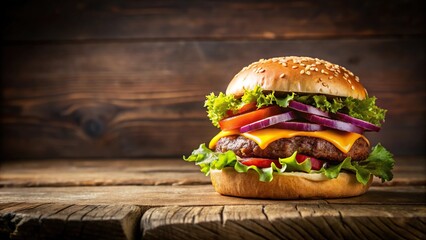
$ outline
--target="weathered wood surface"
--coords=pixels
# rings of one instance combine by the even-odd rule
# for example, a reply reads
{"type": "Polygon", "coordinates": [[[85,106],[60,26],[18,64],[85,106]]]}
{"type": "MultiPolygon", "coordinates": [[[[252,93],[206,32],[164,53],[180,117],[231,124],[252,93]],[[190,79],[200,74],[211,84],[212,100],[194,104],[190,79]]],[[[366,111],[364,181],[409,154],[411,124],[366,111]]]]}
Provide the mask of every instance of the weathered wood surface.
{"type": "Polygon", "coordinates": [[[100,239],[136,239],[139,235],[139,223],[142,213],[140,207],[125,205],[110,205],[106,206],[92,205],[60,204],[54,203],[9,203],[5,204],[0,204],[0,235],[1,239],[100,239]]]}
{"type": "Polygon", "coordinates": [[[256,205],[181,207],[168,207],[149,209],[142,217],[141,225],[142,237],[146,239],[426,239],[426,206],[406,206],[384,205],[379,206],[363,205],[317,205],[294,203],[279,203],[270,205],[256,205]]]}
{"type": "Polygon", "coordinates": [[[8,5],[3,6],[2,16],[6,23],[2,35],[9,41],[103,40],[190,39],[275,39],[349,37],[362,37],[412,35],[424,35],[424,24],[423,9],[419,1],[411,0],[386,1],[382,0],[372,2],[366,1],[293,1],[180,1],[133,1],[101,0],[83,1],[62,1],[58,2],[44,1],[30,2],[8,1],[8,5]]]}
{"type": "MultiPolygon", "coordinates": [[[[12,161],[0,163],[0,187],[54,187],[77,186],[107,186],[130,185],[194,185],[211,184],[210,178],[201,173],[199,167],[194,164],[177,159],[146,159],[142,160],[130,159],[108,160],[91,160],[77,159],[73,160],[59,159],[41,161],[28,160],[12,161]]],[[[394,171],[394,179],[390,182],[383,183],[377,178],[374,179],[373,186],[421,186],[426,185],[426,167],[424,163],[426,160],[424,157],[396,157],[396,163],[394,171]]]]}
{"type": "Polygon", "coordinates": [[[131,160],[109,160],[105,161],[87,160],[59,160],[10,162],[2,163],[0,169],[1,186],[0,191],[0,239],[122,239],[183,239],[206,238],[235,239],[240,238],[253,239],[293,239],[376,238],[391,239],[395,238],[414,239],[421,239],[425,237],[426,191],[424,180],[423,157],[416,158],[397,158],[395,173],[396,182],[389,185],[381,185],[377,183],[365,194],[359,197],[338,199],[286,200],[269,200],[237,198],[219,195],[208,182],[208,178],[204,176],[192,164],[177,160],[161,159],[143,161],[131,160]],[[198,177],[202,177],[204,182],[199,182],[198,177]],[[132,180],[127,182],[126,175],[132,180]],[[405,177],[398,177],[403,172],[405,177]]]}
{"type": "Polygon", "coordinates": [[[382,205],[378,206],[362,205],[321,204],[297,202],[276,202],[272,204],[209,206],[194,206],[182,207],[174,206],[151,208],[144,213],[141,220],[141,209],[133,206],[103,206],[63,204],[17,203],[0,204],[0,237],[7,239],[114,239],[134,239],[141,235],[143,239],[270,239],[372,239],[424,239],[425,234],[426,210],[425,205],[382,205]]]}
{"type": "Polygon", "coordinates": [[[115,160],[89,160],[77,159],[71,160],[55,159],[38,161],[31,160],[0,163],[0,187],[49,187],[84,186],[107,186],[130,185],[185,185],[210,184],[210,178],[201,173],[199,167],[194,164],[186,162],[182,160],[161,159],[147,160],[125,159],[115,160]]]}
{"type": "Polygon", "coordinates": [[[396,155],[424,155],[425,135],[420,133],[425,132],[426,103],[420,99],[426,99],[426,82],[418,70],[424,68],[425,46],[422,39],[368,39],[360,41],[340,39],[330,40],[263,41],[245,41],[135,42],[115,42],[68,44],[40,44],[36,46],[29,44],[8,45],[3,48],[2,77],[2,149],[6,159],[27,158],[77,158],[175,157],[188,154],[202,142],[207,142],[219,131],[211,125],[202,106],[206,94],[225,90],[227,83],[242,67],[258,59],[284,55],[300,55],[317,56],[347,67],[359,75],[370,94],[378,97],[378,105],[389,110],[383,129],[378,133],[368,135],[372,143],[380,142],[396,155]]]}
{"type": "MultiPolygon", "coordinates": [[[[51,203],[72,204],[77,203],[87,205],[107,205],[119,203],[142,206],[165,206],[169,205],[192,206],[220,205],[237,204],[271,204],[278,201],[272,200],[248,199],[223,196],[215,192],[211,185],[186,185],[182,186],[109,186],[87,187],[48,187],[26,188],[0,188],[0,203],[18,202],[35,203],[51,203]]],[[[335,204],[341,203],[350,204],[374,204],[379,205],[385,202],[389,204],[426,204],[426,190],[424,186],[402,186],[400,187],[371,187],[367,193],[358,197],[337,199],[319,200],[303,200],[310,203],[322,203],[329,202],[335,204]]]]}

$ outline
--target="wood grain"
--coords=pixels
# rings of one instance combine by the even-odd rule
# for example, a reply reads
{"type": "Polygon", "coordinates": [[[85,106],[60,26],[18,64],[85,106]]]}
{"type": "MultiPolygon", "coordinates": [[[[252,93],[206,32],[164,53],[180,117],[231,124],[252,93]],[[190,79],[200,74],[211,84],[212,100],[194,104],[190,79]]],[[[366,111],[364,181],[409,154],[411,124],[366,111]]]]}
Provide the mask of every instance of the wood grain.
{"type": "Polygon", "coordinates": [[[279,203],[270,205],[248,205],[213,207],[167,207],[150,209],[143,215],[141,224],[144,239],[198,239],[202,237],[210,239],[339,239],[422,239],[426,236],[425,228],[426,212],[426,206],[391,206],[387,205],[377,206],[353,205],[319,205],[292,203],[279,203]]]}
{"type": "MultiPolygon", "coordinates": [[[[59,159],[52,160],[22,160],[15,162],[6,162],[0,163],[0,187],[56,187],[79,186],[110,186],[133,185],[211,185],[210,178],[201,173],[199,167],[192,163],[186,162],[180,159],[145,159],[141,160],[133,159],[103,160],[97,160],[75,159],[71,160],[59,159]]],[[[377,178],[374,179],[373,186],[422,186],[426,185],[424,157],[395,157],[396,165],[393,171],[394,177],[392,181],[383,183],[377,178]]]]}
{"type": "MultiPolygon", "coordinates": [[[[342,199],[283,201],[238,198],[222,196],[216,193],[210,185],[154,185],[122,186],[94,186],[90,179],[102,176],[98,181],[108,183],[107,175],[111,176],[112,182],[116,181],[117,172],[131,175],[137,172],[143,175],[152,171],[159,171],[168,166],[176,171],[172,182],[178,182],[183,177],[177,173],[193,168],[192,164],[181,161],[164,160],[160,161],[112,160],[106,161],[84,160],[50,160],[46,161],[26,161],[1,163],[0,176],[21,173],[24,179],[33,174],[32,182],[43,182],[49,174],[59,179],[55,187],[41,187],[34,184],[30,187],[3,186],[0,190],[0,239],[135,239],[142,237],[149,239],[198,239],[202,238],[251,239],[327,239],[344,238],[421,239],[425,237],[426,197],[426,189],[424,185],[394,186],[375,186],[362,196],[342,199]],[[67,185],[68,173],[84,173],[75,178],[81,181],[83,175],[88,174],[87,187],[67,185]],[[37,172],[44,173],[43,177],[37,176],[37,172]],[[98,176],[96,171],[106,173],[98,176]]],[[[417,166],[421,166],[422,158],[402,158],[398,168],[407,174],[407,182],[419,183],[415,176],[424,176],[424,171],[417,166]]],[[[161,175],[152,175],[154,182],[161,182],[161,175]]]]}
{"type": "Polygon", "coordinates": [[[70,160],[56,159],[54,160],[34,161],[34,160],[0,163],[0,187],[54,187],[87,186],[109,186],[132,185],[182,185],[211,184],[210,179],[200,172],[200,168],[191,163],[186,162],[178,159],[131,160],[127,159],[113,160],[86,160],[78,159],[70,160]]]}
{"type": "Polygon", "coordinates": [[[4,46],[3,55],[3,86],[2,90],[3,102],[2,113],[3,140],[2,149],[7,159],[38,158],[71,158],[176,157],[188,154],[202,142],[208,142],[218,130],[211,125],[202,106],[205,95],[212,91],[224,91],[227,84],[234,74],[247,64],[258,59],[282,55],[306,55],[320,57],[347,67],[359,75],[370,94],[378,97],[378,105],[389,110],[386,121],[380,133],[368,134],[372,143],[380,142],[397,155],[424,155],[425,136],[419,133],[425,131],[426,100],[425,82],[417,69],[422,69],[425,58],[423,41],[412,39],[400,39],[396,40],[378,39],[357,41],[337,40],[253,41],[235,41],[215,42],[203,41],[181,42],[143,42],[60,44],[41,44],[36,46],[29,44],[4,46]],[[405,101],[400,101],[402,95],[405,101]]]}
{"type": "Polygon", "coordinates": [[[136,239],[139,233],[138,228],[140,218],[142,214],[140,208],[135,206],[113,205],[105,206],[65,204],[48,203],[42,204],[18,203],[15,206],[2,208],[0,212],[0,236],[10,239],[136,239]]]}
{"type": "Polygon", "coordinates": [[[124,2],[115,0],[101,1],[97,0],[81,1],[54,2],[48,1],[28,2],[24,5],[20,2],[9,2],[3,9],[3,18],[6,23],[3,32],[3,36],[10,41],[97,40],[111,39],[115,40],[144,39],[233,39],[237,38],[246,39],[276,39],[348,37],[415,35],[424,34],[424,20],[421,4],[417,1],[386,1],[382,0],[371,2],[348,1],[344,3],[337,1],[314,1],[310,0],[301,2],[293,1],[186,1],[182,2],[170,1],[136,2],[124,2]]]}
{"type": "MultiPolygon", "coordinates": [[[[18,202],[35,203],[53,203],[91,205],[107,205],[119,203],[142,206],[160,206],[175,205],[188,206],[238,204],[270,204],[274,202],[273,200],[247,199],[224,196],[217,194],[211,185],[184,185],[182,186],[109,186],[87,187],[48,187],[26,188],[0,188],[0,203],[18,202]]],[[[426,190],[424,186],[394,186],[392,187],[371,187],[367,193],[357,197],[345,199],[330,199],[326,201],[332,203],[373,204],[383,204],[384,198],[388,204],[425,204],[426,200],[426,190]]],[[[325,203],[325,200],[306,200],[298,202],[322,203],[325,203]]]]}

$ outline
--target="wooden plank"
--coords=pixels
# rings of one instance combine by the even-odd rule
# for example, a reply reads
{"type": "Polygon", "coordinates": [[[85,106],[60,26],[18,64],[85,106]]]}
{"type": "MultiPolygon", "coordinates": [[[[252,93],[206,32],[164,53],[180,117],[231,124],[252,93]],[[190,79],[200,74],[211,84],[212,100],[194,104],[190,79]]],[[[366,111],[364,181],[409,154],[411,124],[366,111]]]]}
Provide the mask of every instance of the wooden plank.
{"type": "Polygon", "coordinates": [[[0,163],[0,187],[55,187],[78,186],[108,186],[131,185],[180,185],[211,184],[210,178],[200,172],[200,168],[191,163],[176,159],[132,160],[127,159],[113,160],[84,160],[78,159],[72,160],[56,159],[54,160],[33,161],[35,160],[12,162],[0,163]]]}
{"type": "Polygon", "coordinates": [[[399,206],[387,205],[375,206],[353,205],[317,205],[285,202],[269,205],[249,205],[213,207],[167,207],[150,209],[142,216],[141,225],[144,239],[198,239],[203,236],[209,239],[338,239],[424,239],[426,235],[425,227],[426,211],[426,206],[399,206]]]}
{"type": "Polygon", "coordinates": [[[407,1],[400,0],[391,2],[383,0],[371,2],[348,1],[344,2],[336,1],[321,2],[310,0],[301,2],[273,1],[185,1],[124,2],[115,0],[101,1],[97,0],[87,1],[62,1],[58,2],[44,1],[33,3],[9,2],[3,9],[4,20],[7,24],[2,35],[9,41],[25,41],[114,39],[167,39],[198,38],[219,39],[226,38],[251,39],[306,38],[383,36],[390,35],[419,35],[424,34],[424,20],[421,2],[413,0],[407,1]]]}
{"type": "Polygon", "coordinates": [[[386,121],[380,133],[368,134],[372,143],[380,142],[397,155],[424,155],[425,136],[417,133],[425,131],[426,103],[417,100],[425,97],[425,82],[418,70],[424,66],[424,41],[413,39],[401,39],[395,40],[375,39],[358,41],[348,40],[240,41],[211,42],[207,41],[175,42],[141,42],[64,44],[40,45],[9,45],[4,47],[2,52],[3,64],[2,72],[3,84],[1,91],[3,98],[2,131],[4,142],[1,147],[7,158],[73,158],[96,157],[113,158],[136,157],[179,157],[184,154],[188,154],[202,142],[208,142],[218,130],[211,125],[202,106],[205,95],[212,91],[224,91],[228,82],[238,70],[254,60],[280,55],[306,55],[320,57],[347,67],[358,74],[370,93],[378,97],[378,105],[389,110],[386,121]],[[400,101],[400,96],[404,96],[404,101],[400,101]]]}
{"type": "MultiPolygon", "coordinates": [[[[98,205],[106,205],[118,203],[142,206],[164,206],[177,205],[188,206],[236,204],[271,204],[277,201],[272,200],[252,199],[248,199],[223,196],[216,193],[211,185],[184,185],[182,186],[110,186],[88,187],[49,187],[27,188],[0,188],[0,203],[18,202],[35,203],[61,203],[65,204],[98,205]]],[[[426,190],[424,186],[404,186],[396,187],[371,187],[367,193],[358,197],[343,199],[315,200],[304,200],[299,202],[320,203],[328,202],[332,203],[363,204],[382,204],[386,196],[386,202],[390,204],[426,204],[426,190]]]]}
{"type": "Polygon", "coordinates": [[[401,204],[405,204],[405,199],[411,199],[420,203],[426,204],[426,185],[415,187],[379,187],[374,187],[369,190],[368,193],[363,195],[352,198],[329,199],[325,200],[329,203],[350,204],[354,202],[361,204],[373,204],[382,203],[386,200],[386,203],[401,204]]]}
{"type": "Polygon", "coordinates": [[[0,227],[0,235],[12,239],[111,239],[135,239],[139,234],[139,221],[142,214],[140,208],[135,206],[119,205],[99,206],[91,205],[58,204],[52,203],[40,204],[36,205],[28,203],[21,203],[19,209],[13,207],[0,210],[0,227]]]}
{"type": "MultiPolygon", "coordinates": [[[[51,160],[24,160],[13,162],[12,161],[0,163],[0,187],[55,187],[78,186],[110,186],[133,185],[190,185],[211,184],[210,178],[201,173],[199,167],[191,163],[186,162],[180,159],[145,159],[141,160],[133,159],[105,160],[92,160],[76,159],[72,160],[58,159],[51,160]]],[[[424,157],[396,157],[396,165],[394,171],[394,178],[391,182],[381,183],[380,179],[374,178],[373,186],[422,186],[426,185],[426,181],[424,161],[424,157]]]]}

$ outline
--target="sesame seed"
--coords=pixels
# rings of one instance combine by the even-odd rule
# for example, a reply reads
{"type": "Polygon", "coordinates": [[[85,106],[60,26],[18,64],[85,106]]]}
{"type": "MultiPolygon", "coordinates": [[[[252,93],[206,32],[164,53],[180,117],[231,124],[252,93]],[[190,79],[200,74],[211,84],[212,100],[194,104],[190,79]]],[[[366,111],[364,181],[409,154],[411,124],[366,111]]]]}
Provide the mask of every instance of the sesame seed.
{"type": "Polygon", "coordinates": [[[298,66],[292,66],[292,69],[294,69],[298,68],[298,66]]]}
{"type": "Polygon", "coordinates": [[[353,73],[349,71],[349,73],[352,77],[353,76],[355,75],[353,73]]]}
{"type": "Polygon", "coordinates": [[[351,89],[354,90],[355,90],[354,86],[352,85],[351,84],[351,89]]]}
{"type": "Polygon", "coordinates": [[[347,81],[351,84],[352,84],[351,80],[348,79],[347,81]]]}
{"type": "Polygon", "coordinates": [[[312,67],[308,70],[314,71],[315,69],[316,68],[312,67]]]}
{"type": "Polygon", "coordinates": [[[300,73],[300,74],[304,74],[305,72],[305,70],[301,70],[300,73]]]}
{"type": "Polygon", "coordinates": [[[261,69],[260,68],[259,73],[262,73],[266,71],[265,69],[261,69]]]}
{"type": "Polygon", "coordinates": [[[346,77],[348,77],[350,76],[346,73],[344,73],[345,78],[346,77]]]}
{"type": "Polygon", "coordinates": [[[320,65],[322,63],[318,61],[314,62],[317,64],[315,65],[320,65]]]}
{"type": "Polygon", "coordinates": [[[299,65],[304,66],[306,65],[302,63],[299,65]]]}
{"type": "Polygon", "coordinates": [[[318,72],[320,70],[317,68],[315,68],[315,71],[318,72]]]}
{"type": "Polygon", "coordinates": [[[283,78],[285,77],[285,73],[283,73],[278,77],[283,78]]]}
{"type": "Polygon", "coordinates": [[[355,79],[358,83],[359,81],[359,77],[357,76],[356,75],[355,79]]]}
{"type": "Polygon", "coordinates": [[[306,71],[306,74],[309,75],[312,73],[310,71],[306,71]]]}
{"type": "Polygon", "coordinates": [[[281,62],[281,64],[285,67],[287,67],[287,63],[285,62],[281,62]]]}
{"type": "Polygon", "coordinates": [[[332,78],[333,80],[333,76],[329,76],[330,81],[332,78]]]}

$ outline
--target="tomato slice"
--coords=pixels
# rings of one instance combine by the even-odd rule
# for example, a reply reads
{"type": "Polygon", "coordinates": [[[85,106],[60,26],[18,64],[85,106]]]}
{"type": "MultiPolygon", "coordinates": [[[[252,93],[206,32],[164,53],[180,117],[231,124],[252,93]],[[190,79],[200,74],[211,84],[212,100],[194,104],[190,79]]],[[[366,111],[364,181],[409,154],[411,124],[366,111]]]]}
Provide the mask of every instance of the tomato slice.
{"type": "Polygon", "coordinates": [[[241,163],[247,166],[252,166],[252,165],[256,166],[260,168],[266,168],[270,167],[272,163],[276,163],[274,164],[279,168],[281,168],[282,167],[278,160],[263,158],[245,158],[241,160],[241,163]]]}
{"type": "Polygon", "coordinates": [[[311,162],[311,166],[313,170],[320,170],[322,168],[324,161],[308,156],[300,154],[297,154],[296,156],[296,160],[298,163],[302,163],[303,162],[307,159],[309,158],[311,162]]]}
{"type": "Polygon", "coordinates": [[[253,111],[257,109],[257,103],[255,102],[251,102],[253,103],[248,103],[244,105],[235,113],[231,110],[229,110],[228,109],[227,114],[229,117],[245,113],[251,111],[253,111]]]}
{"type": "Polygon", "coordinates": [[[238,110],[238,114],[240,114],[255,110],[257,109],[257,103],[255,102],[251,102],[253,103],[248,103],[244,105],[238,110]]]}
{"type": "Polygon", "coordinates": [[[279,106],[273,105],[275,106],[271,106],[252,111],[238,115],[227,118],[224,119],[219,122],[220,128],[223,130],[230,130],[240,128],[240,127],[245,125],[262,119],[268,117],[275,115],[276,115],[282,112],[282,110],[279,106]]]}

